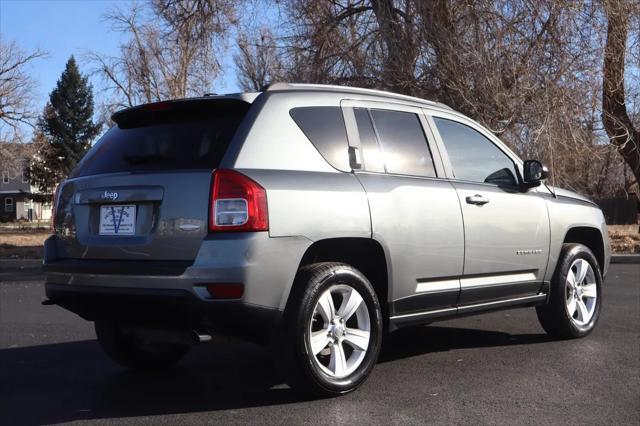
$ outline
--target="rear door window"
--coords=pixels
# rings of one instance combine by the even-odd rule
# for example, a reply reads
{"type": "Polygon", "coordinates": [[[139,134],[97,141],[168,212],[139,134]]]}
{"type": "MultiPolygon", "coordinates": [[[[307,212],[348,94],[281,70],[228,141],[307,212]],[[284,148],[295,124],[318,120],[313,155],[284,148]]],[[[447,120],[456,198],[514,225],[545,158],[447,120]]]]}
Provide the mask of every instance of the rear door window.
{"type": "Polygon", "coordinates": [[[413,113],[396,111],[371,109],[370,112],[382,149],[387,171],[389,173],[431,177],[436,177],[434,164],[421,123],[417,115],[413,113]]]}
{"type": "Polygon", "coordinates": [[[231,107],[229,111],[209,110],[168,111],[154,114],[148,114],[143,117],[128,117],[107,131],[88,152],[75,169],[71,177],[130,171],[153,171],[191,169],[207,169],[212,170],[218,167],[232,139],[244,116],[244,111],[235,111],[231,107]]]}
{"type": "Polygon", "coordinates": [[[346,171],[351,171],[349,163],[347,135],[342,111],[340,107],[321,106],[319,107],[303,107],[295,108],[290,111],[290,115],[298,126],[328,163],[339,170],[346,171]]]}
{"type": "Polygon", "coordinates": [[[384,173],[385,171],[382,155],[368,111],[367,109],[359,108],[355,108],[354,113],[356,122],[363,156],[364,170],[374,172],[384,173]]]}
{"type": "Polygon", "coordinates": [[[486,137],[474,129],[461,123],[441,118],[433,117],[448,154],[455,178],[461,180],[493,184],[501,186],[515,186],[518,182],[514,162],[500,149],[486,137]]]}

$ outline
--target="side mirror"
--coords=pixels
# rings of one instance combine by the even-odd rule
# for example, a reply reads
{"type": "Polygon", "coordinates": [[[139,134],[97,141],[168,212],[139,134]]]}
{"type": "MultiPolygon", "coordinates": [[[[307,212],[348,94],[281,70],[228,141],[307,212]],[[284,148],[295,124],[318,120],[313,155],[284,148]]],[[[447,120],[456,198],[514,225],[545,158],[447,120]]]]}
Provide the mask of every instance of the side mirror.
{"type": "Polygon", "coordinates": [[[547,167],[543,165],[540,161],[536,160],[526,160],[523,165],[524,175],[524,181],[526,185],[535,186],[539,185],[541,181],[547,178],[549,174],[549,171],[547,167]]]}

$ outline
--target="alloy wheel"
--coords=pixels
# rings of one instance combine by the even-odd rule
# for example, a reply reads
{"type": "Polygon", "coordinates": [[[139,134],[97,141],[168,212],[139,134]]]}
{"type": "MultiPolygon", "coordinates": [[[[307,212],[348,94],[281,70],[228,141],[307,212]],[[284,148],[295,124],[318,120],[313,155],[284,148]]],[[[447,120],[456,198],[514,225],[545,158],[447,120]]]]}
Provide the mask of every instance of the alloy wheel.
{"type": "Polygon", "coordinates": [[[313,361],[323,373],[334,379],[338,379],[346,377],[353,373],[361,364],[365,357],[368,349],[371,331],[370,315],[367,306],[359,292],[350,286],[342,284],[332,286],[323,292],[316,303],[309,326],[308,343],[313,361]]]}
{"type": "Polygon", "coordinates": [[[584,326],[589,323],[595,312],[598,294],[595,273],[591,265],[586,260],[579,258],[574,261],[569,269],[566,280],[566,305],[567,311],[573,322],[579,326],[584,326]]]}

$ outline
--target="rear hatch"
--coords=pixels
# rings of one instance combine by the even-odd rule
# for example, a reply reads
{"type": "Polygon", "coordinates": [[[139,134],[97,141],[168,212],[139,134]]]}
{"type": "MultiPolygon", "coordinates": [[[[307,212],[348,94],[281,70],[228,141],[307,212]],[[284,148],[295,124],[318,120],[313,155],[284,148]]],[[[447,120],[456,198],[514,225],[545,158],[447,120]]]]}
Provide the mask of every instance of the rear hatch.
{"type": "Polygon", "coordinates": [[[208,99],[204,98],[145,105],[115,113],[113,118],[116,123],[88,152],[60,189],[57,199],[54,227],[58,238],[56,247],[58,258],[76,259],[152,261],[193,261],[207,231],[212,171],[218,167],[235,133],[251,105],[243,100],[231,98],[208,99]]]}

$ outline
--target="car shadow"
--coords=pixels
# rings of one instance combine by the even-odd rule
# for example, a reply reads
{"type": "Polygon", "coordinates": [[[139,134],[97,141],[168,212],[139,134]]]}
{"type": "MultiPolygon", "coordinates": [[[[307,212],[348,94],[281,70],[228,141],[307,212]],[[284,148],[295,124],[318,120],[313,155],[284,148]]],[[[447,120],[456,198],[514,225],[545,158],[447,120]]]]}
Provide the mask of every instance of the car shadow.
{"type": "MultiPolygon", "coordinates": [[[[161,415],[222,410],[295,403],[310,399],[291,391],[276,371],[265,348],[248,343],[224,340],[217,344],[206,345],[196,348],[175,368],[161,373],[145,374],[123,370],[108,360],[95,340],[87,340],[37,346],[0,349],[0,411],[4,424],[47,424],[79,420],[161,415]]],[[[409,357],[462,348],[531,344],[550,341],[545,335],[531,334],[519,335],[483,330],[429,326],[401,330],[386,337],[379,362],[388,362],[409,357]]]]}
{"type": "Polygon", "coordinates": [[[457,349],[463,349],[517,345],[523,345],[549,342],[554,339],[545,333],[537,334],[512,334],[496,331],[439,326],[425,326],[421,327],[413,327],[401,329],[386,336],[384,340],[379,359],[380,363],[436,352],[440,352],[457,349]]]}

